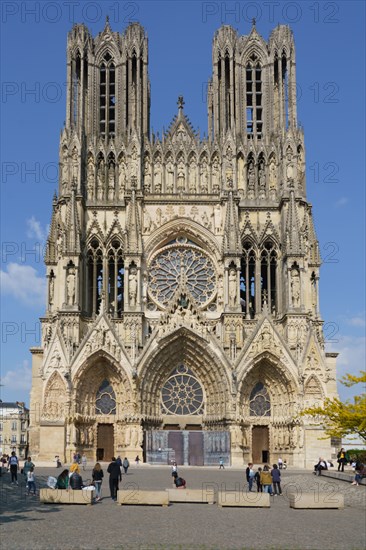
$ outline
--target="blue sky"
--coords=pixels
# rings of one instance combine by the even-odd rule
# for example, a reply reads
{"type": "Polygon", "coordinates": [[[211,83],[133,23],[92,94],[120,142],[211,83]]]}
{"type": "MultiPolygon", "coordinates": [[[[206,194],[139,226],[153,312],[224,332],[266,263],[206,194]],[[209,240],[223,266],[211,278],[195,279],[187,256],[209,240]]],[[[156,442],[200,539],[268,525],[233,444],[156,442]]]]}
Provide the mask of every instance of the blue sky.
{"type": "MultiPolygon", "coordinates": [[[[249,32],[253,15],[257,20],[257,30],[266,39],[278,23],[291,25],[295,36],[298,91],[298,118],[305,131],[308,200],[313,204],[313,212],[323,260],[320,283],[320,302],[328,350],[339,351],[338,377],[347,372],[356,372],[365,365],[365,111],[365,3],[358,2],[120,2],[111,0],[104,2],[1,2],[1,71],[2,88],[1,109],[2,122],[1,137],[1,230],[2,252],[1,281],[1,336],[2,400],[25,400],[28,404],[31,375],[31,356],[28,348],[39,344],[39,317],[45,313],[43,249],[51,213],[52,196],[57,186],[57,173],[59,134],[65,118],[66,90],[66,38],[73,22],[84,22],[94,35],[102,31],[107,13],[113,30],[122,32],[130,20],[139,20],[147,31],[149,39],[149,70],[152,93],[151,124],[155,132],[167,128],[174,114],[178,95],[184,94],[186,112],[195,128],[200,128],[202,135],[207,129],[205,90],[211,71],[211,46],[214,32],[222,24],[233,25],[242,35],[249,32]]],[[[341,398],[352,396],[355,390],[339,387],[341,398]]]]}

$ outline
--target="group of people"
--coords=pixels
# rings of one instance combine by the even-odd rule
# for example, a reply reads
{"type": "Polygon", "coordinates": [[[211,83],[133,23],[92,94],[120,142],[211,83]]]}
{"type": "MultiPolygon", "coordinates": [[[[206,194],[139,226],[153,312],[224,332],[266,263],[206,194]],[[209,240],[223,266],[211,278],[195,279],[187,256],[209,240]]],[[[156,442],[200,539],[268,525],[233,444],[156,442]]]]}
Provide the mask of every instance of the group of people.
{"type": "MultiPolygon", "coordinates": [[[[281,482],[281,474],[279,464],[273,464],[272,471],[267,463],[263,467],[259,467],[255,473],[253,463],[248,463],[246,470],[246,480],[248,484],[248,491],[253,492],[253,484],[255,483],[257,488],[257,492],[263,492],[279,496],[282,495],[281,482]]],[[[283,465],[281,464],[281,470],[283,465]]]]}
{"type": "Polygon", "coordinates": [[[7,465],[8,470],[11,475],[11,485],[19,485],[18,480],[18,475],[19,469],[21,470],[21,474],[25,477],[24,478],[27,494],[28,495],[32,494],[34,497],[36,494],[36,485],[35,476],[34,472],[35,466],[30,456],[25,460],[23,468],[20,468],[18,456],[17,458],[15,451],[12,451],[11,455],[7,456],[3,455],[1,459],[1,466],[3,467],[7,465]]]}
{"type": "MultiPolygon", "coordinates": [[[[54,488],[65,490],[81,490],[87,487],[94,487],[96,500],[97,501],[101,500],[102,492],[102,484],[104,476],[103,470],[99,462],[96,463],[92,471],[92,479],[91,483],[84,483],[80,471],[80,464],[78,460],[73,462],[69,470],[65,468],[58,477],[54,488]]],[[[111,462],[108,466],[107,471],[109,474],[109,485],[111,498],[115,501],[117,498],[117,492],[119,488],[119,482],[122,481],[122,471],[127,474],[130,464],[126,456],[123,461],[119,455],[117,458],[113,457],[111,462]]],[[[81,460],[81,465],[85,471],[83,460],[81,460]]]]}

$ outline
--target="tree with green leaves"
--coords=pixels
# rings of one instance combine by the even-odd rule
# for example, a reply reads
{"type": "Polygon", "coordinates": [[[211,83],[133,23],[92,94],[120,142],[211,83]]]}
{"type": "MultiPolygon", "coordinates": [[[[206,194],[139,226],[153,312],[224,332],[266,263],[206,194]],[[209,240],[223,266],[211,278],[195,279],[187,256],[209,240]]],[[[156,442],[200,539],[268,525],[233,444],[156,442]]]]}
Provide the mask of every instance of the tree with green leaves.
{"type": "MultiPolygon", "coordinates": [[[[352,435],[357,435],[366,442],[366,392],[354,397],[352,403],[349,399],[343,402],[338,398],[325,398],[323,406],[310,407],[301,412],[301,416],[307,415],[319,419],[319,424],[324,425],[325,434],[329,437],[336,437],[340,438],[352,435]]],[[[351,387],[359,383],[366,384],[366,371],[361,370],[359,376],[347,374],[341,379],[341,383],[347,387],[351,387]]]]}

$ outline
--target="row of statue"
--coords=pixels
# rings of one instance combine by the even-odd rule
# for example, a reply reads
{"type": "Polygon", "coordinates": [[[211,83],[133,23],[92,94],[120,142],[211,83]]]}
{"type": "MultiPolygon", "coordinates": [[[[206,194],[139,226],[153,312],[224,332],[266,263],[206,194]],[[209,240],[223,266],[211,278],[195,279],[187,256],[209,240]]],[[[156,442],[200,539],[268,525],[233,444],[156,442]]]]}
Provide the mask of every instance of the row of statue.
{"type": "MultiPolygon", "coordinates": [[[[279,173],[279,168],[273,153],[267,163],[261,154],[256,161],[251,153],[245,162],[241,155],[236,161],[230,150],[224,156],[222,164],[217,155],[212,156],[211,164],[206,155],[201,156],[198,163],[195,155],[191,155],[187,162],[182,154],[175,160],[169,155],[162,161],[161,155],[155,155],[152,163],[148,155],[143,159],[142,176],[142,185],[145,193],[168,194],[183,193],[196,194],[219,193],[222,187],[231,188],[237,179],[236,186],[241,195],[249,199],[270,197],[275,200],[278,189],[278,182],[292,184],[297,181],[299,189],[303,187],[304,171],[304,156],[300,146],[295,156],[290,146],[286,150],[283,175],[279,173]]],[[[101,154],[96,159],[89,153],[87,160],[86,187],[87,198],[92,201],[112,201],[124,199],[126,188],[137,187],[140,182],[140,159],[135,147],[128,159],[122,154],[117,158],[111,153],[106,160],[101,154]]],[[[68,149],[64,147],[62,151],[62,158],[60,170],[61,194],[68,194],[72,182],[79,183],[80,175],[80,156],[75,146],[69,159],[68,149]]]]}

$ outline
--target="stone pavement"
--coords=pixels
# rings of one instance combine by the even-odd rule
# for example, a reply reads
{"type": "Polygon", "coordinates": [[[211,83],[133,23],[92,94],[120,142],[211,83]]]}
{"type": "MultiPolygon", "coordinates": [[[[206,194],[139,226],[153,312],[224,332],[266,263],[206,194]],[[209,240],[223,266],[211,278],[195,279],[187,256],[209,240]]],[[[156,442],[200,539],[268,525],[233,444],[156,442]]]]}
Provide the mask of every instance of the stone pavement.
{"type": "MultiPolygon", "coordinates": [[[[220,508],[216,505],[186,504],[173,504],[167,508],[149,507],[118,506],[109,498],[108,474],[103,483],[104,500],[92,506],[56,505],[41,505],[38,497],[25,497],[24,483],[17,487],[10,485],[10,474],[0,477],[1,547],[15,549],[79,549],[172,550],[244,549],[323,550],[360,550],[366,547],[366,527],[365,523],[366,497],[366,487],[356,487],[340,480],[318,477],[307,471],[286,470],[282,472],[283,497],[271,497],[271,509],[220,508]],[[325,490],[331,497],[334,492],[343,492],[345,499],[345,510],[295,510],[289,508],[287,494],[296,491],[316,492],[325,490]]],[[[186,480],[189,488],[202,488],[209,484],[209,489],[222,490],[246,490],[244,479],[244,470],[232,469],[221,470],[209,468],[180,467],[179,472],[186,480]]],[[[131,467],[127,476],[123,476],[121,487],[126,488],[156,489],[169,488],[172,484],[169,467],[140,466],[131,467]]],[[[48,475],[57,475],[61,470],[41,467],[36,469],[37,483],[38,488],[45,486],[48,475]]],[[[82,475],[86,479],[91,478],[91,467],[82,475]]]]}

